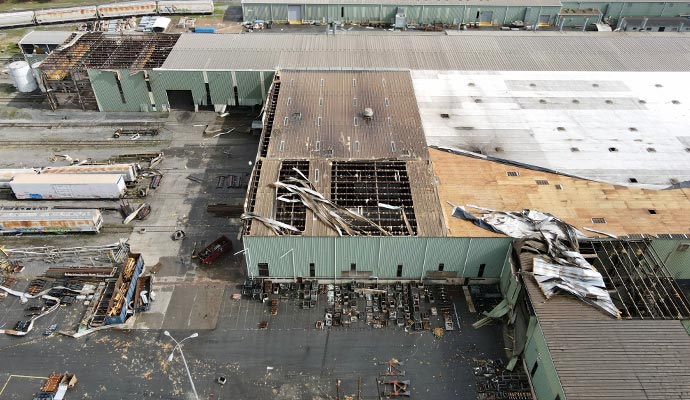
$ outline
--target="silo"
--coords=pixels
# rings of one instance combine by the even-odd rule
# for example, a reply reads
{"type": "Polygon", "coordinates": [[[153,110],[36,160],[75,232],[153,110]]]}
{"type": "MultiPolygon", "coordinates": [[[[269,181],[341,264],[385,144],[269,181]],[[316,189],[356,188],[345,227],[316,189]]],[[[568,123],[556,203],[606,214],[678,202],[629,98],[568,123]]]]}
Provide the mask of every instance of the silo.
{"type": "Polygon", "coordinates": [[[29,65],[26,61],[16,61],[9,64],[9,73],[17,90],[20,92],[26,93],[35,91],[37,87],[36,81],[29,65]]]}

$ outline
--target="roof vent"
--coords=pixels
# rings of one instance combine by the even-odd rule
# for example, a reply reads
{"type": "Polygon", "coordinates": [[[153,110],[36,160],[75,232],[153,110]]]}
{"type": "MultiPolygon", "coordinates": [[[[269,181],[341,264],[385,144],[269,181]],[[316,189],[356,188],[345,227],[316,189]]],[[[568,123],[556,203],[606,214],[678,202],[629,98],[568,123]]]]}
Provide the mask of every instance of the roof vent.
{"type": "Polygon", "coordinates": [[[364,109],[363,116],[365,120],[372,120],[374,115],[374,112],[372,108],[368,108],[368,107],[364,109]]]}

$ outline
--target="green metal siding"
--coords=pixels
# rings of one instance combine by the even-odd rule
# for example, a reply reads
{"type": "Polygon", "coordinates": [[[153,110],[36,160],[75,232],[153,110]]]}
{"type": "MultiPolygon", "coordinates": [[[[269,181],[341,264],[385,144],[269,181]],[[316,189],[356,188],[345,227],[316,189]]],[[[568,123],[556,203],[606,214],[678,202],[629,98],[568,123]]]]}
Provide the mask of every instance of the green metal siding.
{"type": "Polygon", "coordinates": [[[87,71],[91,85],[97,101],[100,111],[125,111],[119,91],[117,87],[115,72],[111,71],[88,70],[87,71]]]}
{"type": "Polygon", "coordinates": [[[267,94],[267,93],[272,84],[275,73],[274,71],[263,71],[264,86],[261,92],[262,93],[262,97],[265,102],[267,94]]]}
{"type": "Polygon", "coordinates": [[[221,105],[226,104],[231,105],[235,105],[232,75],[230,71],[208,71],[207,74],[211,99],[214,105],[221,105]]]}
{"type": "MultiPolygon", "coordinates": [[[[427,23],[469,23],[477,21],[477,10],[493,12],[492,19],[494,24],[499,25],[524,18],[529,25],[536,22],[539,15],[548,15],[553,23],[561,7],[542,7],[510,6],[506,7],[476,6],[422,5],[414,6],[402,6],[405,10],[408,23],[416,24],[427,23]]],[[[368,22],[376,22],[393,23],[398,6],[394,5],[370,4],[340,4],[322,5],[308,4],[303,6],[303,20],[327,22],[338,21],[357,23],[368,22]]],[[[287,21],[287,3],[283,4],[249,4],[243,6],[245,20],[261,19],[274,21],[279,23],[287,21]]]]}
{"type": "Polygon", "coordinates": [[[532,378],[532,386],[537,396],[537,400],[551,400],[555,399],[557,395],[563,400],[567,399],[561,387],[560,382],[540,325],[537,325],[537,327],[529,338],[523,354],[528,373],[532,372],[535,362],[538,362],[538,366],[532,378]]]}
{"type": "Polygon", "coordinates": [[[89,70],[88,73],[91,84],[99,106],[100,111],[109,112],[148,112],[152,110],[145,80],[145,75],[144,71],[132,71],[128,70],[114,71],[109,71],[89,70]],[[118,86],[118,77],[122,91],[122,95],[118,86]]]}
{"type": "Polygon", "coordinates": [[[206,105],[206,89],[202,71],[167,71],[152,71],[150,74],[150,81],[155,101],[159,111],[164,111],[161,106],[165,106],[165,110],[169,110],[169,105],[166,90],[190,90],[195,104],[200,105],[206,105]]]}
{"type": "Polygon", "coordinates": [[[304,6],[304,11],[303,20],[310,20],[325,22],[329,22],[328,5],[322,5],[308,4],[304,6]]]}
{"type": "Polygon", "coordinates": [[[444,272],[455,271],[458,275],[472,278],[476,277],[480,264],[487,264],[483,277],[488,278],[498,278],[501,274],[510,240],[502,238],[483,238],[479,239],[459,238],[383,237],[294,237],[290,236],[272,237],[245,236],[243,242],[249,256],[247,262],[250,273],[256,275],[258,271],[258,263],[268,263],[271,277],[293,277],[291,253],[282,258],[279,257],[294,248],[295,275],[309,277],[309,263],[314,263],[317,278],[340,278],[342,271],[349,271],[351,263],[355,263],[358,271],[363,272],[367,271],[381,278],[397,278],[397,265],[403,265],[402,279],[419,279],[429,271],[437,271],[440,263],[444,263],[444,272]]]}
{"type": "Polygon", "coordinates": [[[470,238],[426,238],[427,245],[425,250],[426,254],[424,269],[425,273],[432,271],[438,271],[440,263],[444,263],[444,271],[454,271],[458,272],[458,276],[461,276],[465,260],[466,260],[470,241],[470,238]]]}
{"type": "Polygon", "coordinates": [[[150,98],[146,83],[145,71],[140,71],[122,70],[120,73],[120,80],[127,105],[128,103],[127,111],[136,111],[147,112],[152,111],[150,98]]]}
{"type": "Polygon", "coordinates": [[[676,279],[690,279],[690,250],[678,251],[679,244],[690,244],[690,240],[684,239],[657,239],[652,241],[652,246],[666,266],[671,274],[676,279]]]}
{"type": "Polygon", "coordinates": [[[259,105],[263,103],[263,95],[261,89],[261,80],[259,71],[236,71],[235,74],[236,82],[238,90],[239,101],[239,105],[248,106],[259,105]]]}
{"type": "Polygon", "coordinates": [[[511,242],[511,238],[472,238],[469,247],[468,257],[463,270],[463,276],[469,278],[477,277],[481,264],[486,264],[482,278],[496,278],[500,277],[507,253],[509,247],[511,242]]]}

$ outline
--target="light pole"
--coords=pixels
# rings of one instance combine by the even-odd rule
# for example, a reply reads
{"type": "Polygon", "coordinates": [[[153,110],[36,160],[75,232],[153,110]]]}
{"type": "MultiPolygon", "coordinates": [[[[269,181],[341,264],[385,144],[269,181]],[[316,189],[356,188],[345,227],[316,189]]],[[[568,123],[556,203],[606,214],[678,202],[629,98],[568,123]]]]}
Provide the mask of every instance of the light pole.
{"type": "Polygon", "coordinates": [[[174,356],[175,349],[179,349],[185,368],[191,384],[194,395],[196,400],[199,400],[197,392],[189,369],[184,355],[182,349],[182,344],[185,340],[193,338],[198,337],[198,333],[194,333],[178,342],[170,333],[168,330],[164,331],[164,335],[167,336],[175,342],[176,344],[168,358],[168,362],[171,362],[174,356]]]}

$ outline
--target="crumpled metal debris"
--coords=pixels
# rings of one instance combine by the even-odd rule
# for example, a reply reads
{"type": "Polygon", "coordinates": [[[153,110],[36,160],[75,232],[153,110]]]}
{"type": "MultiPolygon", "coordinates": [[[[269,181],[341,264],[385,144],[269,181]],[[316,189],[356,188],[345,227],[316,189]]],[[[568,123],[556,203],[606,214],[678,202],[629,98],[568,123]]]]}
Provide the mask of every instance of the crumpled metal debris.
{"type": "Polygon", "coordinates": [[[472,222],[478,226],[496,233],[502,233],[517,239],[529,239],[523,248],[540,255],[533,258],[533,265],[522,265],[523,272],[531,272],[537,283],[547,299],[560,292],[567,292],[617,318],[621,315],[606,289],[602,275],[580,254],[578,240],[587,237],[581,231],[550,214],[532,210],[525,210],[518,212],[501,212],[467,204],[467,208],[479,209],[481,216],[475,216],[464,207],[454,206],[452,215],[472,222]]]}
{"type": "MultiPolygon", "coordinates": [[[[354,236],[367,235],[366,231],[362,229],[363,225],[376,228],[384,236],[393,236],[390,232],[370,219],[352,210],[335,204],[318,192],[306,176],[296,168],[292,169],[302,178],[288,177],[284,182],[278,181],[270,186],[286,191],[287,193],[277,197],[277,201],[289,203],[301,203],[312,212],[316,218],[335,231],[341,236],[345,235],[354,236]]],[[[300,232],[296,227],[278,221],[251,213],[243,213],[242,220],[252,219],[258,220],[271,229],[278,235],[287,234],[287,231],[300,232]]]]}
{"type": "Polygon", "coordinates": [[[260,222],[266,226],[270,229],[277,235],[282,235],[287,233],[286,230],[298,233],[300,233],[299,229],[291,225],[269,218],[262,217],[256,214],[250,212],[242,213],[241,220],[256,220],[260,222]]]}

